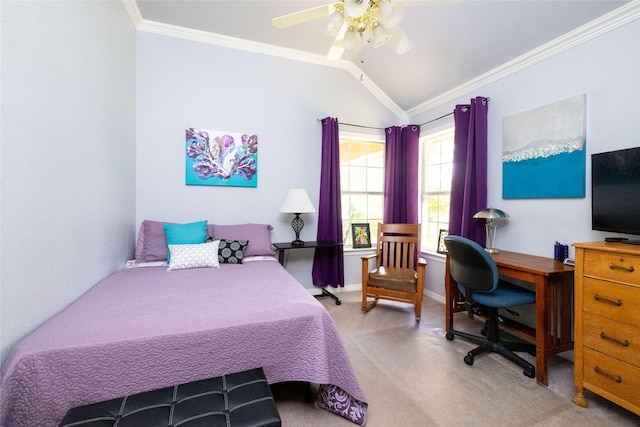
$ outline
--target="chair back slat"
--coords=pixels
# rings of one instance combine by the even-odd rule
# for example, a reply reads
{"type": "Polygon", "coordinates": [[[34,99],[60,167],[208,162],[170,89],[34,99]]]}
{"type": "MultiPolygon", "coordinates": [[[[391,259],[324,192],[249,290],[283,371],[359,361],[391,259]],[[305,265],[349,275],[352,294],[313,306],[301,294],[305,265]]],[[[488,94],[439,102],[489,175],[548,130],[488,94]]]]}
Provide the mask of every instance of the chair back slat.
{"type": "Polygon", "coordinates": [[[420,245],[420,224],[382,224],[381,222],[378,226],[378,239],[376,249],[379,261],[379,265],[387,267],[404,268],[417,269],[417,264],[418,252],[420,245]]]}

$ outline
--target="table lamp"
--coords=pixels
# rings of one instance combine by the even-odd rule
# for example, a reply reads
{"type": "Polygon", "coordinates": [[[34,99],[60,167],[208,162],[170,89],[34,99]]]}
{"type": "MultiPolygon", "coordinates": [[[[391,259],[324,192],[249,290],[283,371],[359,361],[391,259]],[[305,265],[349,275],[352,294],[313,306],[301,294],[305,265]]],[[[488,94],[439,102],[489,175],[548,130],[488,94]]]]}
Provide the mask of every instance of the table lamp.
{"type": "Polygon", "coordinates": [[[499,209],[491,208],[491,207],[482,210],[476,213],[472,218],[480,219],[478,218],[486,219],[485,230],[486,228],[486,246],[485,250],[489,253],[497,253],[500,251],[495,248],[495,240],[497,224],[494,220],[496,219],[509,217],[509,215],[503,211],[499,209]]]}
{"type": "Polygon", "coordinates": [[[304,246],[304,242],[299,237],[300,233],[304,226],[304,222],[300,216],[303,213],[312,213],[316,211],[308,195],[304,189],[300,188],[296,188],[294,189],[290,189],[280,210],[281,213],[293,213],[295,216],[291,224],[295,234],[295,240],[291,241],[292,246],[304,246]]]}

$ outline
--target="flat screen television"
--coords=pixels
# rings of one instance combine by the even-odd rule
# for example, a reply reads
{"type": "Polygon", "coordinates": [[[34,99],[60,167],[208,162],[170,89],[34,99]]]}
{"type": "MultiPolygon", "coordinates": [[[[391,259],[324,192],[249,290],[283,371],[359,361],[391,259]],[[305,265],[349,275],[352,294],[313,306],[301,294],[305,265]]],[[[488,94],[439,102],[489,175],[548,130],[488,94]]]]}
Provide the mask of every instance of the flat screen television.
{"type": "MultiPolygon", "coordinates": [[[[592,195],[592,229],[595,230],[637,235],[640,235],[640,147],[594,154],[591,155],[592,195]]],[[[640,244],[640,240],[630,239],[624,243],[640,244]]]]}

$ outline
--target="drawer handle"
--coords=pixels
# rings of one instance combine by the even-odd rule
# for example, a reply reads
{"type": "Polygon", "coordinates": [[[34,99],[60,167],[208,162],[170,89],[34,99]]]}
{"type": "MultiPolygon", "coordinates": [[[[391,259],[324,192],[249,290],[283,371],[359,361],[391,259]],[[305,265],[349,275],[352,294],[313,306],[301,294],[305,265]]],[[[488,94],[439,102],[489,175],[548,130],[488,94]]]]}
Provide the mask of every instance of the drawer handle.
{"type": "Polygon", "coordinates": [[[594,296],[594,300],[608,303],[613,304],[619,307],[620,306],[622,305],[622,301],[618,299],[619,300],[613,300],[601,297],[597,294],[595,294],[594,296]]]}
{"type": "Polygon", "coordinates": [[[632,266],[627,267],[615,265],[612,263],[610,263],[609,268],[613,270],[613,269],[617,269],[622,270],[629,272],[633,272],[634,271],[634,267],[632,266]]]}
{"type": "Polygon", "coordinates": [[[599,374],[604,376],[616,382],[620,383],[622,382],[622,378],[620,376],[616,375],[615,376],[607,373],[602,370],[597,366],[595,366],[594,371],[599,374]]]}
{"type": "Polygon", "coordinates": [[[603,332],[601,332],[600,335],[601,338],[607,340],[608,340],[626,347],[628,347],[630,343],[629,342],[628,340],[619,340],[608,336],[603,332]]]}

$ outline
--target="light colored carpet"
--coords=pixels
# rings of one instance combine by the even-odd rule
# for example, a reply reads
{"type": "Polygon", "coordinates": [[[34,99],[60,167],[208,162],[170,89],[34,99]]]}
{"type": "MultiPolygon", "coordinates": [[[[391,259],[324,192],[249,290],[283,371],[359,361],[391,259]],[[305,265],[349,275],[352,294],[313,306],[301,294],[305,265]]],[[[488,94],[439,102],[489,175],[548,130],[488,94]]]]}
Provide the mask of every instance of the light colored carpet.
{"type": "MultiPolygon", "coordinates": [[[[535,380],[524,376],[521,369],[498,355],[477,356],[473,366],[466,366],[462,357],[475,346],[458,337],[449,342],[444,336],[444,304],[425,297],[420,325],[415,323],[412,306],[382,301],[369,314],[360,312],[360,292],[340,292],[342,304],[338,306],[330,298],[321,298],[322,302],[332,316],[339,330],[355,371],[369,404],[366,427],[415,426],[517,426],[558,427],[579,425],[587,427],[613,427],[640,426],[640,417],[587,391],[589,407],[585,409],[573,404],[573,365],[570,360],[557,356],[551,357],[549,371],[549,387],[538,385],[535,380]]],[[[274,393],[284,426],[355,426],[351,422],[304,401],[305,386],[301,384],[283,384],[274,386],[274,393]]],[[[483,325],[480,319],[472,321],[463,314],[457,314],[455,328],[478,334],[483,325]]],[[[312,386],[313,402],[318,386],[312,386]]],[[[523,355],[533,361],[534,356],[523,355]]]]}

